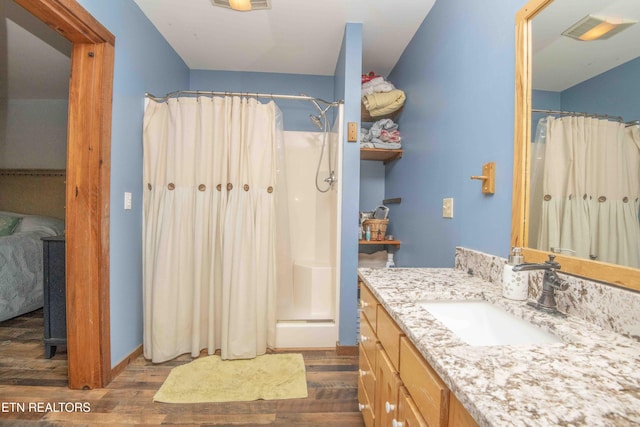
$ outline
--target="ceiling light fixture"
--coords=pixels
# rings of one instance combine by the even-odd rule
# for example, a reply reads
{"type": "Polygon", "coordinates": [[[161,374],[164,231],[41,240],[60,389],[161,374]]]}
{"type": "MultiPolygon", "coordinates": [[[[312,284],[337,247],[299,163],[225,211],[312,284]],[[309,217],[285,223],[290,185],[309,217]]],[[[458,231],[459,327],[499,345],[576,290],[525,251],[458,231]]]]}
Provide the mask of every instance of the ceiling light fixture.
{"type": "Polygon", "coordinates": [[[252,10],[251,0],[229,0],[229,5],[231,9],[238,11],[248,11],[252,10]]]}
{"type": "Polygon", "coordinates": [[[211,3],[215,6],[221,7],[238,11],[253,11],[260,10],[271,9],[271,0],[211,0],[211,3]]]}
{"type": "Polygon", "coordinates": [[[593,15],[587,15],[561,34],[581,41],[605,40],[609,38],[636,23],[637,21],[620,18],[616,18],[593,15]]]}

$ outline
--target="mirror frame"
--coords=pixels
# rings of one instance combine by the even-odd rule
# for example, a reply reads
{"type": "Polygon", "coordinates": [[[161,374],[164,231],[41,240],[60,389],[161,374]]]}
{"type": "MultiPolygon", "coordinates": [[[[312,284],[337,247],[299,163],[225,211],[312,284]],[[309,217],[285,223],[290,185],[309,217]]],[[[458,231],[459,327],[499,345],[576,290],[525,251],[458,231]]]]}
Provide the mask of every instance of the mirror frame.
{"type": "MultiPolygon", "coordinates": [[[[526,262],[545,262],[551,252],[528,248],[529,199],[530,153],[532,81],[532,19],[543,9],[555,0],[530,0],[516,15],[515,96],[514,153],[513,191],[511,247],[522,247],[526,262]]],[[[634,290],[640,290],[640,270],[634,268],[573,257],[560,254],[553,254],[561,265],[561,272],[612,284],[634,290]]]]}

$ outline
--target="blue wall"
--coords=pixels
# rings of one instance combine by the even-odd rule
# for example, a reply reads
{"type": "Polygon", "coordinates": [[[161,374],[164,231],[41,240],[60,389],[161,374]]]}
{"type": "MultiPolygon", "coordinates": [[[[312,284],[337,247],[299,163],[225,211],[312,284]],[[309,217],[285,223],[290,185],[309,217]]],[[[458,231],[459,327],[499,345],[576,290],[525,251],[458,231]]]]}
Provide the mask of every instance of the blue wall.
{"type": "MultiPolygon", "coordinates": [[[[272,73],[238,72],[199,70],[192,70],[190,74],[190,82],[189,86],[191,90],[214,91],[246,92],[250,93],[254,92],[293,95],[303,94],[320,98],[329,101],[343,98],[334,98],[334,84],[332,76],[303,75],[272,73]]],[[[316,108],[308,101],[301,101],[278,99],[274,100],[283,113],[284,129],[291,131],[318,131],[318,128],[308,119],[310,114],[318,115],[316,108]]],[[[333,114],[333,109],[328,112],[333,114]]]]}
{"type": "Polygon", "coordinates": [[[637,58],[570,88],[561,93],[561,102],[563,110],[622,116],[625,121],[640,120],[640,84],[638,84],[638,76],[640,76],[640,58],[637,58]]]}
{"type": "Polygon", "coordinates": [[[358,221],[359,209],[360,149],[358,142],[346,143],[347,127],[349,122],[355,122],[359,128],[361,113],[361,90],[360,85],[362,70],[362,24],[356,23],[348,23],[345,27],[344,37],[335,72],[335,97],[344,99],[344,126],[342,184],[341,238],[340,293],[340,305],[339,344],[345,346],[357,345],[357,320],[358,316],[357,305],[358,221]]]}
{"type": "Polygon", "coordinates": [[[525,4],[525,0],[496,0],[490,3],[459,0],[437,1],[389,76],[389,80],[408,94],[405,107],[398,120],[402,135],[404,153],[402,158],[387,166],[386,197],[402,197],[402,204],[393,207],[393,235],[403,242],[396,255],[397,266],[453,266],[455,247],[459,245],[506,257],[509,251],[510,240],[513,152],[515,34],[515,13],[525,4]],[[483,163],[496,161],[496,193],[490,196],[481,194],[481,182],[469,180],[471,175],[480,175],[483,163]],[[442,219],[442,198],[454,197],[454,219],[442,219]]]}
{"type": "Polygon", "coordinates": [[[111,160],[110,258],[111,356],[112,366],[116,365],[142,343],[142,172],[142,126],[145,92],[161,94],[178,89],[188,89],[189,71],[183,62],[132,0],[79,0],[80,4],[109,30],[116,38],[113,102],[111,160]],[[132,192],[133,210],[123,211],[123,192],[132,192]]]}

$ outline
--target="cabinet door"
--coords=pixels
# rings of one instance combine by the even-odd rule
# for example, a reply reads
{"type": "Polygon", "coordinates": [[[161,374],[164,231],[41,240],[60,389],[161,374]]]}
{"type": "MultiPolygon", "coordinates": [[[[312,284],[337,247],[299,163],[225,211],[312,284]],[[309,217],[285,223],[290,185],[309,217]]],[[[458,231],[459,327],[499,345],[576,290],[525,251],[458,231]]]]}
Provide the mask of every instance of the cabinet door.
{"type": "Polygon", "coordinates": [[[376,376],[376,398],[374,407],[378,426],[383,427],[392,426],[392,420],[396,418],[398,402],[398,393],[401,383],[400,378],[391,361],[382,346],[378,346],[378,356],[376,376]]]}
{"type": "Polygon", "coordinates": [[[394,427],[428,427],[428,425],[420,413],[417,407],[405,387],[401,386],[399,390],[397,418],[394,427]]]}
{"type": "Polygon", "coordinates": [[[378,305],[377,322],[377,333],[378,339],[384,348],[395,370],[399,370],[399,355],[400,337],[404,335],[395,322],[382,306],[378,305]]]}
{"type": "Polygon", "coordinates": [[[419,409],[421,414],[430,427],[444,427],[448,425],[449,409],[449,391],[438,375],[429,365],[418,351],[409,341],[406,337],[402,337],[400,347],[400,376],[409,393],[419,409]]]}

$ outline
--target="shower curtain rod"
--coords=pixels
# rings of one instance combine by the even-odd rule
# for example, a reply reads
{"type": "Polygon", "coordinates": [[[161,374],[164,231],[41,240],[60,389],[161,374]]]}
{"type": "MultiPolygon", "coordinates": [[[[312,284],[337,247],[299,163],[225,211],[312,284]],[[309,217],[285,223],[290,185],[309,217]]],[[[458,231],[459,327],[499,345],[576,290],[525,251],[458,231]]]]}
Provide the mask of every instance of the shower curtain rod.
{"type": "Polygon", "coordinates": [[[317,101],[329,106],[337,106],[343,103],[343,100],[331,102],[315,97],[304,95],[264,94],[266,93],[251,92],[207,91],[198,91],[184,90],[182,91],[176,91],[168,93],[162,97],[157,97],[149,93],[145,93],[146,97],[159,101],[165,101],[172,97],[183,95],[225,96],[252,96],[258,98],[283,99],[317,101]]]}
{"type": "Polygon", "coordinates": [[[532,113],[543,113],[561,115],[575,115],[589,117],[597,118],[612,119],[616,120],[621,123],[624,123],[627,127],[640,124],[638,120],[625,122],[622,116],[612,116],[592,113],[564,111],[554,110],[536,109],[532,109],[532,113]]]}

